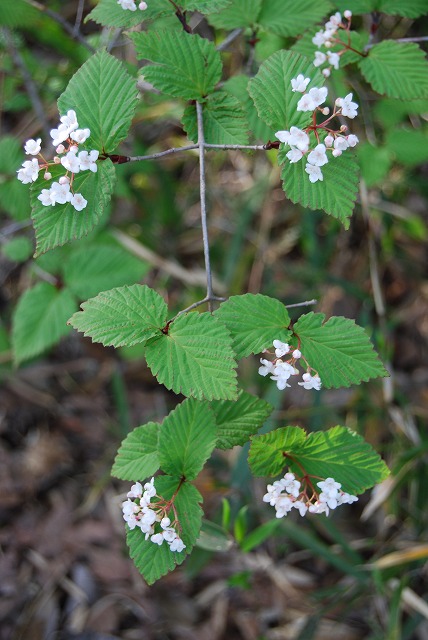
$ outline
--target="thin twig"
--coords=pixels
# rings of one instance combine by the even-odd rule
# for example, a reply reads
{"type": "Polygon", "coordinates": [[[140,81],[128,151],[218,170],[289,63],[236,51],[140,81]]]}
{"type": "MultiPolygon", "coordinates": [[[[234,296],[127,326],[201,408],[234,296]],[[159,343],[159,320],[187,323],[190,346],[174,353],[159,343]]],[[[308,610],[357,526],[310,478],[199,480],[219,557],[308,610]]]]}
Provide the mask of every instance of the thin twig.
{"type": "Polygon", "coordinates": [[[212,301],[223,302],[227,299],[226,298],[213,295],[211,298],[206,297],[202,300],[196,302],[182,310],[177,313],[177,314],[169,321],[172,322],[178,317],[183,314],[188,312],[204,304],[214,302],[212,301]]]}
{"type": "Polygon", "coordinates": [[[316,299],[312,299],[312,300],[296,303],[285,305],[286,308],[295,308],[305,306],[309,306],[317,304],[318,301],[316,299]]]}
{"type": "MultiPolygon", "coordinates": [[[[166,156],[186,151],[198,149],[200,144],[187,145],[187,146],[171,148],[164,151],[142,156],[129,157],[128,162],[132,162],[157,159],[166,156]]],[[[207,149],[232,150],[254,150],[252,151],[260,150],[265,151],[267,150],[265,145],[238,145],[216,144],[204,143],[204,148],[207,149]]]]}
{"type": "Polygon", "coordinates": [[[73,37],[75,37],[79,34],[80,36],[80,28],[82,20],[85,1],[86,0],[79,0],[79,1],[76,13],[76,17],[74,26],[73,31],[73,37]]]}
{"type": "Polygon", "coordinates": [[[208,311],[212,311],[211,299],[213,298],[211,265],[210,265],[209,242],[207,220],[206,197],[205,159],[205,143],[203,121],[203,106],[197,101],[196,106],[198,133],[199,158],[200,174],[200,199],[201,219],[205,265],[207,285],[207,292],[206,297],[208,301],[208,311]]]}
{"type": "Polygon", "coordinates": [[[15,45],[12,35],[7,28],[3,28],[2,32],[15,65],[19,70],[21,74],[29,97],[35,113],[42,126],[45,136],[49,138],[50,129],[43,104],[40,98],[37,87],[19,51],[15,45]]]}
{"type": "Polygon", "coordinates": [[[217,46],[217,50],[219,51],[223,51],[228,48],[228,46],[243,32],[242,28],[238,28],[233,31],[217,46]]]}
{"type": "Polygon", "coordinates": [[[80,43],[87,48],[90,52],[95,53],[96,49],[86,41],[86,39],[79,33],[81,32],[74,33],[74,26],[65,20],[62,16],[48,8],[44,6],[40,3],[35,0],[26,0],[27,3],[45,14],[61,25],[64,29],[69,35],[80,43]]]}

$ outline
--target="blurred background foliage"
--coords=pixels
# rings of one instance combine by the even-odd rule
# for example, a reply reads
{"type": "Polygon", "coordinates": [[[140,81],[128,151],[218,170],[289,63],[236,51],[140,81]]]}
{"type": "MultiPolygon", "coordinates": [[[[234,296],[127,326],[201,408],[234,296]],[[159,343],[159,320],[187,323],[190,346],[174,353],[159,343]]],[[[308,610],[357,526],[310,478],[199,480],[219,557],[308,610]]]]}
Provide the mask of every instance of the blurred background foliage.
{"type": "MultiPolygon", "coordinates": [[[[360,433],[384,456],[392,472],[390,479],[352,506],[328,518],[272,520],[272,511],[260,501],[265,487],[249,475],[245,448],[217,454],[199,482],[211,522],[205,525],[200,546],[183,566],[151,588],[145,586],[126,555],[120,503],[126,485],[110,479],[109,471],[119,442],[131,428],[151,420],[162,420],[178,399],[154,382],[138,347],[116,351],[92,344],[64,326],[45,351],[14,367],[11,339],[15,311],[26,292],[43,282],[70,293],[73,306],[107,288],[139,281],[156,288],[177,311],[204,296],[205,282],[199,210],[198,158],[193,152],[150,162],[117,166],[118,183],[113,203],[101,226],[87,238],[34,259],[28,188],[15,180],[16,171],[24,157],[21,144],[29,138],[44,137],[59,118],[55,102],[73,74],[91,54],[91,47],[107,46],[135,76],[136,60],[130,41],[121,32],[81,21],[95,3],[76,0],[35,2],[2,0],[0,43],[1,66],[0,197],[0,535],[0,638],[159,639],[328,640],[422,640],[428,637],[427,568],[427,492],[428,286],[427,281],[428,101],[404,102],[376,95],[352,66],[336,73],[329,84],[334,96],[354,91],[362,113],[351,125],[361,141],[358,152],[362,176],[360,194],[349,232],[323,213],[305,210],[284,200],[275,153],[212,152],[207,156],[210,241],[217,294],[263,293],[289,304],[317,298],[316,311],[353,318],[367,329],[392,376],[350,389],[307,394],[299,389],[281,393],[257,374],[257,358],[247,358],[240,366],[241,386],[274,404],[276,411],[263,429],[294,423],[312,431],[343,423],[360,433]]],[[[129,155],[151,153],[184,143],[180,120],[184,105],[153,93],[140,81],[140,100],[131,136],[119,152],[129,155]]],[[[267,56],[295,41],[263,32],[254,48],[246,32],[234,41],[223,55],[227,74],[252,74],[267,56]]],[[[382,16],[377,38],[421,37],[426,33],[427,20],[382,16]]],[[[227,34],[196,19],[195,28],[202,35],[221,41],[227,34]]],[[[47,318],[42,308],[31,329],[34,337],[47,318]]],[[[242,96],[245,79],[229,81],[231,91],[242,96]]],[[[369,29],[369,15],[355,18],[356,29],[369,29]]],[[[254,138],[265,142],[273,133],[259,127],[254,138]]]]}

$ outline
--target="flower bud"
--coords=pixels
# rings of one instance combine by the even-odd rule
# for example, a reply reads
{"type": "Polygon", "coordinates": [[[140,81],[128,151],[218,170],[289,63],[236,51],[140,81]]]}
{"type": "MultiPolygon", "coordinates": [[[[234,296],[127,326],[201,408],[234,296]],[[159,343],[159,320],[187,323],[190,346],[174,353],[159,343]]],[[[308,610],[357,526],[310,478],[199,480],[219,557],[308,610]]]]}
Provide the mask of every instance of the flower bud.
{"type": "Polygon", "coordinates": [[[346,132],[348,129],[349,128],[345,125],[342,125],[340,128],[340,132],[346,132]]]}
{"type": "Polygon", "coordinates": [[[67,176],[63,176],[59,178],[59,184],[67,184],[71,181],[70,180],[67,176]]]}
{"type": "Polygon", "coordinates": [[[57,148],[56,149],[56,153],[60,154],[64,153],[65,149],[64,145],[63,144],[59,144],[57,148]]]}
{"type": "Polygon", "coordinates": [[[350,20],[352,16],[352,11],[348,10],[345,10],[343,15],[346,19],[350,20]]]}
{"type": "Polygon", "coordinates": [[[326,48],[330,48],[334,45],[333,44],[331,41],[327,40],[328,41],[325,41],[324,45],[326,48]]]}
{"type": "Polygon", "coordinates": [[[323,76],[326,77],[326,78],[330,76],[331,72],[332,71],[328,68],[324,69],[322,71],[323,76]]]}
{"type": "Polygon", "coordinates": [[[324,143],[327,148],[333,147],[334,140],[333,136],[329,135],[325,138],[324,143]]]}
{"type": "Polygon", "coordinates": [[[321,109],[321,113],[326,116],[329,115],[330,111],[331,110],[327,107],[323,107],[325,108],[321,109]]]}
{"type": "Polygon", "coordinates": [[[46,171],[44,175],[44,179],[49,180],[52,178],[52,174],[50,172],[46,171]]]}
{"type": "Polygon", "coordinates": [[[59,156],[55,156],[53,160],[55,164],[60,164],[61,162],[61,158],[60,160],[59,156]]]}
{"type": "Polygon", "coordinates": [[[332,151],[332,155],[335,157],[340,157],[338,156],[342,155],[342,151],[338,149],[335,149],[332,151]]]}

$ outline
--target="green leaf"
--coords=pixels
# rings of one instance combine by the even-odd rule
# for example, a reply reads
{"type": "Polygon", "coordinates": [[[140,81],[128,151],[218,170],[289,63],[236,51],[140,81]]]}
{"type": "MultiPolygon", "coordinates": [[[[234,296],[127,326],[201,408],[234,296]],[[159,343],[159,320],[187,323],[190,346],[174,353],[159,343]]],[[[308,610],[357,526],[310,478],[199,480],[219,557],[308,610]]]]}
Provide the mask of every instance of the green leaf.
{"type": "Polygon", "coordinates": [[[290,164],[286,155],[289,148],[282,145],[278,157],[278,162],[283,164],[281,174],[285,194],[293,203],[299,203],[305,207],[315,210],[322,209],[328,214],[340,220],[346,229],[349,228],[349,221],[356,201],[358,189],[358,164],[355,159],[353,153],[349,150],[337,158],[330,157],[329,162],[322,167],[323,181],[311,183],[305,169],[306,164],[305,160],[290,164]]]}
{"type": "Polygon", "coordinates": [[[0,25],[7,27],[24,27],[33,24],[37,18],[38,12],[24,0],[1,0],[0,5],[0,25]]]}
{"type": "Polygon", "coordinates": [[[1,247],[1,252],[4,256],[10,260],[18,262],[25,262],[31,255],[33,251],[33,245],[30,239],[26,237],[22,236],[11,239],[1,247]]]}
{"type": "Polygon", "coordinates": [[[291,333],[289,329],[290,319],[285,306],[277,300],[260,294],[247,294],[238,296],[233,296],[221,304],[215,315],[229,330],[233,340],[233,347],[238,359],[245,357],[253,353],[256,354],[261,352],[265,349],[272,346],[273,340],[277,339],[286,342],[290,337],[291,333]]]}
{"type": "MultiPolygon", "coordinates": [[[[359,62],[362,57],[358,51],[363,52],[368,40],[369,35],[365,32],[362,34],[356,31],[349,31],[350,44],[356,51],[346,50],[340,57],[340,67],[342,68],[351,63],[359,62]]],[[[317,45],[313,44],[312,39],[315,35],[314,31],[309,31],[296,41],[290,49],[314,61],[315,52],[320,49],[317,45]]],[[[337,53],[344,50],[344,43],[348,43],[348,39],[344,32],[340,30],[336,33],[335,37],[341,40],[343,44],[334,44],[328,51],[337,53]]],[[[323,67],[329,66],[327,62],[323,67]]]]}
{"type": "Polygon", "coordinates": [[[65,170],[61,165],[52,167],[51,172],[52,176],[51,180],[45,180],[41,171],[37,181],[31,185],[31,196],[32,216],[36,237],[36,256],[53,248],[82,237],[86,235],[97,225],[109,202],[113,191],[116,177],[113,164],[108,160],[97,162],[98,172],[85,171],[75,175],[73,182],[73,190],[77,193],[81,193],[88,203],[85,209],[78,211],[69,203],[45,207],[38,199],[42,189],[49,189],[54,181],[58,180],[61,175],[65,175],[65,170]]]}
{"type": "Polygon", "coordinates": [[[407,100],[428,97],[428,65],[423,51],[414,43],[402,43],[386,40],[371,48],[367,57],[358,62],[363,75],[376,92],[400,99],[407,100]]]}
{"type": "Polygon", "coordinates": [[[281,130],[288,130],[292,125],[301,128],[311,124],[311,114],[297,111],[297,104],[302,95],[298,92],[292,92],[291,85],[291,79],[301,74],[312,79],[307,88],[308,92],[312,87],[320,87],[324,85],[325,79],[320,72],[315,69],[311,61],[294,52],[282,50],[276,52],[262,64],[256,76],[249,82],[248,89],[261,119],[276,131],[281,130]]]}
{"type": "Polygon", "coordinates": [[[210,16],[209,21],[214,27],[222,29],[230,29],[250,27],[254,26],[257,21],[262,3],[262,0],[233,0],[232,4],[218,14],[210,16]]]}
{"type": "Polygon", "coordinates": [[[254,140],[267,141],[274,138],[275,131],[266,124],[259,116],[252,100],[247,90],[249,77],[245,75],[235,75],[227,80],[223,85],[223,90],[233,95],[238,99],[244,110],[248,123],[248,127],[254,140]]]}
{"type": "Polygon", "coordinates": [[[21,146],[18,140],[11,136],[6,136],[0,139],[0,175],[0,195],[0,210],[5,212],[13,218],[19,221],[27,219],[30,217],[29,195],[28,186],[21,183],[17,178],[17,171],[24,160],[25,156],[21,146]]]}
{"type": "Polygon", "coordinates": [[[302,428],[295,426],[287,426],[260,436],[256,436],[251,439],[251,443],[248,460],[253,475],[260,477],[267,476],[275,476],[281,473],[288,461],[285,461],[284,452],[293,452],[306,440],[306,433],[302,428]]]}
{"type": "Polygon", "coordinates": [[[60,291],[51,284],[43,282],[26,291],[20,298],[14,313],[12,331],[12,346],[14,354],[14,360],[18,364],[41,353],[58,342],[60,338],[67,334],[70,330],[66,323],[69,316],[75,311],[77,304],[71,293],[65,289],[60,291]]]}
{"type": "Polygon", "coordinates": [[[281,525],[281,521],[279,519],[275,519],[267,522],[261,525],[252,531],[246,536],[244,538],[240,545],[241,551],[248,554],[251,550],[260,545],[266,540],[272,537],[279,525],[281,525]]]}
{"type": "Polygon", "coordinates": [[[80,247],[72,253],[63,265],[64,280],[66,284],[78,298],[83,299],[97,295],[100,291],[133,283],[141,279],[148,270],[148,265],[135,257],[119,246],[99,244],[95,246],[80,247]]]}
{"type": "Polygon", "coordinates": [[[358,145],[357,152],[358,159],[361,170],[362,176],[368,188],[378,184],[380,185],[387,175],[392,162],[390,149],[383,147],[375,147],[368,142],[366,142],[358,145]]]}
{"type": "Polygon", "coordinates": [[[288,460],[291,470],[300,476],[302,472],[300,465],[304,468],[306,473],[323,478],[332,477],[338,482],[342,484],[342,490],[352,494],[359,494],[385,479],[389,474],[388,468],[374,449],[360,435],[343,426],[337,426],[325,432],[318,431],[310,433],[305,442],[300,443],[292,449],[293,460],[288,460]]]}
{"type": "Polygon", "coordinates": [[[351,5],[349,0],[333,0],[333,4],[342,13],[346,10],[351,8],[353,15],[358,15],[362,14],[369,13],[377,8],[376,5],[378,0],[352,0],[351,5]]]}
{"type": "Polygon", "coordinates": [[[378,0],[377,9],[382,12],[389,15],[398,15],[409,18],[416,18],[420,16],[428,14],[428,8],[426,0],[405,0],[405,2],[402,0],[378,0]]]}
{"type": "Polygon", "coordinates": [[[386,142],[387,146],[395,155],[398,162],[410,167],[414,167],[428,161],[428,140],[427,129],[412,129],[408,128],[393,129],[387,137],[386,142]]]}
{"type": "Polygon", "coordinates": [[[297,2],[294,0],[269,0],[263,3],[260,14],[257,21],[263,28],[278,35],[285,37],[292,36],[297,36],[323,18],[331,8],[331,3],[327,0],[300,0],[297,2]]]}
{"type": "Polygon", "coordinates": [[[165,473],[189,480],[193,479],[199,474],[214,448],[216,443],[216,425],[213,414],[207,403],[188,398],[176,407],[163,421],[159,436],[159,455],[160,467],[165,473]]]}
{"type": "Polygon", "coordinates": [[[190,313],[179,315],[170,326],[167,334],[162,334],[147,343],[145,353],[148,365],[159,382],[175,392],[201,399],[235,399],[237,395],[236,368],[230,335],[225,326],[209,313],[190,313]]]}
{"type": "Polygon", "coordinates": [[[172,14],[173,8],[168,0],[156,0],[156,3],[152,1],[148,3],[148,7],[145,11],[138,10],[134,12],[127,10],[123,10],[116,0],[100,0],[95,8],[86,17],[85,22],[92,20],[103,26],[119,28],[131,28],[145,21],[172,14]]]}
{"type": "MultiPolygon", "coordinates": [[[[248,123],[246,119],[245,114],[238,99],[229,94],[224,91],[218,91],[208,97],[207,101],[203,105],[203,118],[205,141],[211,144],[237,144],[244,145],[248,144],[248,123]]],[[[182,120],[183,126],[190,140],[197,142],[198,138],[198,133],[196,111],[196,106],[192,104],[185,109],[182,120]]]]}
{"type": "Polygon", "coordinates": [[[149,477],[154,475],[159,468],[158,441],[158,436],[160,425],[154,422],[150,422],[146,424],[138,427],[131,431],[123,441],[119,449],[114,462],[111,473],[114,477],[135,482],[141,481],[149,477]]]}
{"type": "Polygon", "coordinates": [[[196,547],[209,551],[216,552],[224,552],[230,550],[233,546],[233,541],[228,531],[219,525],[211,521],[206,520],[202,520],[202,524],[199,536],[196,541],[196,547]]]}
{"type": "Polygon", "coordinates": [[[352,384],[358,384],[371,378],[384,377],[389,375],[377,355],[365,331],[352,320],[342,317],[332,317],[322,325],[325,318],[324,314],[311,312],[300,317],[293,327],[293,331],[300,341],[299,348],[310,366],[318,372],[324,387],[331,388],[348,387],[352,384]]]}
{"type": "Polygon", "coordinates": [[[151,32],[129,34],[136,47],[137,58],[157,63],[143,67],[143,73],[145,81],[152,83],[158,90],[171,96],[183,98],[187,100],[199,99],[212,92],[215,86],[220,79],[222,70],[221,58],[213,43],[197,35],[192,35],[182,31],[149,31],[151,32]]]}
{"type": "Polygon", "coordinates": [[[217,427],[217,441],[216,446],[221,449],[227,449],[237,446],[243,446],[248,440],[250,435],[255,434],[267,418],[272,413],[273,408],[269,403],[250,394],[244,391],[241,391],[236,401],[230,401],[220,400],[211,402],[211,407],[214,413],[217,427]]]}
{"type": "Polygon", "coordinates": [[[85,146],[91,149],[97,149],[101,152],[112,153],[121,141],[126,138],[133,118],[137,103],[137,93],[135,80],[131,77],[117,59],[104,51],[100,51],[91,57],[72,77],[65,91],[58,99],[58,108],[60,113],[64,114],[70,109],[75,109],[80,127],[90,129],[91,134],[85,146]]]}
{"type": "Polygon", "coordinates": [[[197,11],[203,14],[208,15],[212,13],[217,13],[222,10],[226,7],[231,4],[232,0],[181,0],[180,4],[185,10],[190,11],[197,11]]]}
{"type": "Polygon", "coordinates": [[[177,489],[179,489],[174,501],[182,531],[180,536],[185,544],[187,549],[179,553],[170,551],[169,546],[164,543],[160,546],[146,539],[144,535],[138,527],[131,531],[127,527],[127,541],[130,551],[130,555],[138,569],[148,584],[151,584],[183,562],[187,554],[191,552],[201,529],[202,511],[199,505],[202,501],[202,497],[194,486],[187,482],[180,485],[180,478],[165,476],[155,478],[155,485],[158,495],[170,500],[177,489]]]}
{"type": "Polygon", "coordinates": [[[159,294],[145,285],[136,285],[126,286],[102,292],[97,296],[85,302],[81,306],[82,311],[75,313],[69,320],[69,324],[86,336],[90,336],[93,342],[99,342],[106,346],[131,346],[139,343],[143,343],[159,333],[166,323],[167,313],[167,305],[159,294]]]}

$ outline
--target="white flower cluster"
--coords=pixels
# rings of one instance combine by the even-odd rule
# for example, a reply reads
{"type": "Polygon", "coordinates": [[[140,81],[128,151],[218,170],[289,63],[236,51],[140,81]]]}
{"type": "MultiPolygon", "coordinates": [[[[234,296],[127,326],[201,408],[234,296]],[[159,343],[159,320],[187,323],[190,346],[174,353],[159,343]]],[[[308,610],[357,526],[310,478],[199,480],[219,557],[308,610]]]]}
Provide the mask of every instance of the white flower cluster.
{"type": "Polygon", "coordinates": [[[325,67],[322,72],[325,77],[329,77],[331,73],[331,68],[339,69],[340,61],[340,56],[347,50],[348,46],[340,40],[334,37],[338,30],[343,29],[347,31],[349,39],[349,32],[351,23],[352,13],[350,10],[344,11],[344,18],[348,24],[344,24],[340,12],[336,12],[325,24],[325,30],[318,31],[311,41],[318,47],[324,46],[327,50],[335,44],[344,44],[344,49],[336,53],[329,51],[325,53],[321,51],[315,51],[314,67],[319,67],[327,62],[329,66],[325,67]]]}
{"type": "MultiPolygon", "coordinates": [[[[133,12],[137,10],[137,7],[135,3],[135,0],[117,0],[117,4],[121,6],[122,9],[127,10],[133,11],[133,12]]],[[[143,11],[147,9],[149,7],[148,6],[146,2],[140,2],[138,6],[139,9],[143,11]]]]}
{"type": "Polygon", "coordinates": [[[25,154],[35,156],[40,155],[42,164],[35,158],[24,162],[22,166],[17,172],[18,179],[25,184],[37,181],[40,169],[45,169],[44,178],[49,181],[52,177],[48,169],[50,165],[62,165],[66,170],[66,174],[59,178],[58,182],[52,182],[50,189],[43,189],[37,199],[45,206],[69,203],[79,212],[87,206],[87,201],[82,194],[73,192],[72,187],[74,175],[82,171],[90,170],[97,173],[97,161],[99,154],[98,150],[84,151],[78,151],[78,145],[84,143],[90,136],[90,128],[79,129],[77,118],[74,110],[69,110],[66,115],[61,117],[57,128],[51,130],[50,134],[57,153],[52,163],[47,162],[41,154],[41,138],[28,140],[24,146],[25,154]],[[68,148],[64,147],[64,142],[68,144],[68,148]]]}
{"type": "Polygon", "coordinates": [[[154,477],[149,482],[145,483],[144,487],[138,482],[132,486],[127,495],[127,500],[122,503],[123,518],[131,530],[138,526],[145,535],[145,540],[150,539],[154,543],[160,546],[164,541],[168,544],[171,551],[179,552],[183,551],[186,547],[175,529],[176,521],[171,524],[170,518],[166,516],[166,511],[161,501],[154,504],[151,503],[151,499],[157,496],[154,484],[154,477]]]}
{"type": "Polygon", "coordinates": [[[341,484],[337,482],[331,477],[315,484],[322,490],[319,493],[314,487],[308,476],[303,476],[304,485],[302,488],[302,483],[296,479],[295,474],[288,472],[282,479],[271,484],[267,485],[267,491],[262,500],[275,507],[277,519],[286,516],[293,508],[297,509],[302,517],[308,512],[317,514],[324,513],[329,514],[329,510],[341,505],[356,502],[358,498],[341,490],[341,484]]]}
{"type": "MultiPolygon", "coordinates": [[[[327,152],[331,151],[333,157],[339,157],[346,149],[356,146],[359,141],[356,135],[343,135],[347,128],[344,124],[337,132],[328,126],[333,118],[340,115],[353,119],[357,114],[358,104],[352,101],[352,92],[344,98],[337,98],[333,112],[323,123],[316,124],[314,115],[313,124],[303,129],[293,126],[288,130],[277,131],[275,135],[281,143],[291,146],[286,156],[291,163],[296,163],[305,156],[307,161],[305,169],[311,183],[324,180],[321,167],[329,161],[327,152]],[[314,132],[318,144],[311,150],[311,142],[308,132],[314,132]],[[321,144],[318,130],[326,131],[327,135],[321,144]]],[[[313,87],[306,94],[306,88],[311,79],[299,74],[297,78],[291,79],[292,91],[303,93],[297,104],[297,111],[306,112],[319,110],[324,115],[328,116],[331,111],[327,107],[320,109],[320,105],[324,104],[329,90],[325,87],[319,88],[313,87]]]]}
{"type": "MultiPolygon", "coordinates": [[[[288,383],[289,378],[294,375],[298,375],[299,372],[295,365],[298,359],[302,358],[302,354],[299,349],[293,349],[291,356],[288,360],[284,361],[283,356],[289,354],[291,350],[290,345],[274,339],[273,343],[276,358],[272,361],[261,358],[260,362],[262,366],[258,368],[258,373],[264,377],[272,373],[270,379],[275,381],[279,390],[283,390],[287,387],[292,387],[288,383]]],[[[308,366],[308,370],[303,374],[302,379],[304,381],[297,384],[308,390],[310,389],[321,390],[321,380],[317,373],[313,375],[308,371],[312,368],[308,366]]]]}

